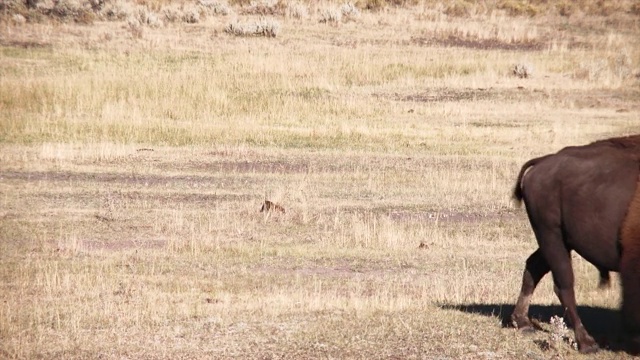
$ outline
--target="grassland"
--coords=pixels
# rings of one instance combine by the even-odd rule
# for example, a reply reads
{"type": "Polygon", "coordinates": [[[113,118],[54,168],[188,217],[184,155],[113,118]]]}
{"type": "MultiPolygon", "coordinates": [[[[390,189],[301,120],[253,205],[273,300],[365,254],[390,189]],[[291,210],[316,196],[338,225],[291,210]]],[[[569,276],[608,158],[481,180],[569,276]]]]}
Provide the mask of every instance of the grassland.
{"type": "MultiPolygon", "coordinates": [[[[631,1],[583,11],[559,2],[529,4],[501,2],[492,9],[461,1],[397,6],[381,2],[358,3],[360,12],[333,22],[329,16],[341,3],[279,3],[260,11],[240,2],[229,5],[227,14],[200,11],[197,23],[170,20],[168,8],[187,13],[190,5],[167,2],[112,3],[136,11],[119,20],[76,12],[77,20],[43,18],[34,10],[4,10],[0,29],[0,357],[15,359],[338,358],[453,359],[582,358],[567,342],[553,343],[550,317],[564,315],[547,277],[534,295],[532,313],[544,330],[528,336],[505,325],[518,293],[525,259],[537,247],[523,210],[513,206],[509,195],[521,164],[531,157],[602,138],[640,132],[640,19],[631,1]],[[224,30],[231,24],[260,22],[277,25],[277,36],[241,36],[224,30]],[[265,197],[285,207],[286,214],[258,212],[265,197]],[[161,20],[139,22],[142,8],[161,20]],[[528,69],[527,78],[513,75],[516,64],[528,69]]],[[[605,348],[596,358],[621,359],[618,324],[619,286],[598,291],[596,270],[576,255],[577,298],[585,325],[605,348]]]]}

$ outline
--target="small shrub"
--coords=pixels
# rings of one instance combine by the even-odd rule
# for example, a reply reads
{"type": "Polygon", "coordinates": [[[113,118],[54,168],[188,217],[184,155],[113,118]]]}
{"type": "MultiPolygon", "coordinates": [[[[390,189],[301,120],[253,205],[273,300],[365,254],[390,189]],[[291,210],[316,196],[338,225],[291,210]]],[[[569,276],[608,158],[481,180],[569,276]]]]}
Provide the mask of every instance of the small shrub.
{"type": "Polygon", "coordinates": [[[104,7],[106,2],[106,0],[88,0],[88,2],[91,7],[92,11],[96,12],[100,12],[104,7]]]}
{"type": "Polygon", "coordinates": [[[182,20],[187,23],[194,24],[199,22],[200,20],[200,12],[195,8],[190,8],[185,10],[182,16],[182,20]]]}
{"type": "Polygon", "coordinates": [[[158,28],[163,26],[164,24],[160,18],[156,13],[150,12],[152,13],[148,14],[147,21],[147,25],[152,28],[158,28]]]}
{"type": "Polygon", "coordinates": [[[108,20],[119,20],[117,21],[125,20],[132,16],[134,11],[130,3],[119,2],[111,2],[106,4],[101,12],[103,17],[108,20]]]}
{"type": "Polygon", "coordinates": [[[174,7],[165,7],[167,8],[163,8],[162,12],[165,20],[170,23],[174,23],[179,21],[183,18],[184,14],[178,9],[174,7]]]}
{"type": "Polygon", "coordinates": [[[230,6],[238,7],[242,7],[249,6],[253,3],[253,0],[228,0],[230,6]]]}
{"type": "Polygon", "coordinates": [[[309,13],[308,8],[304,5],[300,3],[296,2],[292,3],[287,4],[286,15],[287,17],[299,19],[305,19],[309,17],[309,13]]]}
{"type": "Polygon", "coordinates": [[[514,16],[535,16],[539,11],[535,6],[529,3],[524,1],[514,0],[505,0],[498,3],[497,8],[502,9],[507,11],[509,15],[514,16]]]}
{"type": "Polygon", "coordinates": [[[62,19],[66,19],[75,17],[79,12],[82,8],[82,5],[72,0],[58,0],[54,2],[54,6],[49,10],[49,14],[62,19]]]}
{"type": "Polygon", "coordinates": [[[346,20],[353,20],[358,17],[360,16],[360,11],[356,6],[351,3],[346,3],[341,6],[340,10],[342,14],[342,18],[346,20]]]}
{"type": "Polygon", "coordinates": [[[277,16],[281,16],[285,15],[287,7],[285,3],[279,0],[273,1],[265,1],[257,3],[251,3],[249,7],[242,9],[241,13],[248,15],[277,16]]]}
{"type": "Polygon", "coordinates": [[[378,11],[382,9],[387,5],[385,0],[361,0],[357,3],[362,8],[372,11],[378,11]]]}
{"type": "Polygon", "coordinates": [[[224,30],[226,33],[238,36],[254,36],[275,37],[278,35],[280,26],[278,22],[270,19],[266,19],[262,18],[258,22],[250,23],[246,23],[242,24],[237,22],[230,23],[226,26],[224,30]]]}
{"type": "Polygon", "coordinates": [[[143,37],[143,34],[144,30],[142,25],[138,19],[134,17],[130,17],[127,21],[127,25],[129,30],[133,36],[134,38],[139,39],[143,37]]]}
{"type": "Polygon", "coordinates": [[[267,37],[276,37],[279,32],[280,24],[276,21],[268,19],[261,19],[256,26],[256,35],[259,35],[267,37]]]}
{"type": "Polygon", "coordinates": [[[198,4],[205,9],[206,9],[209,14],[216,15],[220,15],[227,16],[230,12],[228,5],[222,3],[214,0],[199,0],[198,4]]]}
{"type": "Polygon", "coordinates": [[[82,9],[78,11],[79,12],[75,15],[74,20],[74,21],[79,24],[87,25],[94,24],[92,23],[96,20],[96,16],[95,13],[88,9],[82,9]]]}
{"type": "Polygon", "coordinates": [[[563,1],[556,4],[556,10],[559,15],[566,17],[570,17],[575,11],[575,5],[570,1],[563,1]]]}
{"type": "Polygon", "coordinates": [[[41,0],[26,0],[26,2],[27,8],[31,9],[35,9],[40,1],[41,0]]]}
{"type": "Polygon", "coordinates": [[[561,344],[565,342],[575,349],[577,349],[577,343],[567,335],[569,331],[562,317],[556,316],[555,315],[549,320],[552,327],[550,338],[550,343],[551,347],[557,350],[559,349],[561,344]]]}
{"type": "Polygon", "coordinates": [[[444,13],[450,16],[455,17],[469,17],[472,12],[472,4],[466,1],[462,0],[456,0],[445,7],[444,13]]]}

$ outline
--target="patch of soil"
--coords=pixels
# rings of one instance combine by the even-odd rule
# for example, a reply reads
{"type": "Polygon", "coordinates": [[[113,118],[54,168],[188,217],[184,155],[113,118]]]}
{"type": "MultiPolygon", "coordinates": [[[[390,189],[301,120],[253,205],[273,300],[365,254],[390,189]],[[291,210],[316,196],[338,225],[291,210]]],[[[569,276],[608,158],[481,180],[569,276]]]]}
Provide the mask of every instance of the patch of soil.
{"type": "MultiPolygon", "coordinates": [[[[118,191],[107,194],[111,201],[133,200],[138,201],[169,203],[188,203],[192,205],[203,203],[212,203],[230,201],[246,201],[254,198],[253,196],[242,194],[216,194],[194,193],[162,193],[156,192],[148,193],[136,191],[131,191],[123,192],[118,191]]],[[[57,201],[67,205],[70,201],[78,201],[84,203],[97,200],[104,200],[106,194],[91,192],[84,192],[80,193],[43,193],[36,196],[50,204],[57,201]]]]}
{"type": "Polygon", "coordinates": [[[52,48],[52,45],[53,44],[39,41],[23,40],[8,39],[0,36],[0,46],[15,47],[26,49],[43,48],[52,48]]]}
{"type": "Polygon", "coordinates": [[[479,39],[463,38],[451,35],[445,38],[427,37],[411,37],[411,43],[422,46],[460,47],[465,48],[485,50],[499,50],[522,51],[540,51],[546,48],[546,42],[540,41],[533,41],[506,42],[495,39],[479,39]]]}
{"type": "Polygon", "coordinates": [[[473,223],[489,221],[512,221],[527,215],[518,209],[502,209],[482,213],[480,212],[447,211],[425,210],[414,209],[403,207],[385,207],[375,208],[353,207],[341,207],[340,212],[382,215],[386,215],[392,220],[402,222],[434,222],[457,223],[473,223]]]}
{"type": "Polygon", "coordinates": [[[114,251],[119,251],[135,249],[162,249],[167,247],[167,241],[162,239],[148,240],[140,240],[126,239],[124,240],[113,241],[107,242],[108,241],[90,240],[82,241],[82,248],[83,248],[89,251],[103,250],[114,251]]]}
{"type": "Polygon", "coordinates": [[[616,109],[616,112],[621,113],[629,112],[633,110],[640,110],[640,90],[636,89],[627,89],[623,90],[610,90],[608,91],[600,90],[582,91],[583,92],[574,91],[557,97],[560,102],[569,102],[578,108],[607,108],[616,109]]]}
{"type": "Polygon", "coordinates": [[[110,183],[120,183],[130,185],[143,185],[147,186],[175,184],[177,182],[183,182],[193,184],[207,184],[214,183],[220,179],[209,176],[186,175],[180,176],[143,175],[135,174],[103,173],[89,173],[62,171],[8,171],[6,172],[0,172],[0,179],[34,181],[50,181],[73,182],[80,182],[84,181],[110,183]]]}
{"type": "Polygon", "coordinates": [[[448,102],[471,101],[479,101],[493,99],[509,100],[532,99],[540,99],[550,97],[546,93],[536,90],[531,91],[524,88],[502,89],[488,88],[464,89],[436,88],[425,92],[410,94],[401,94],[397,93],[391,94],[374,94],[374,96],[388,98],[396,101],[417,102],[448,102]]]}
{"type": "Polygon", "coordinates": [[[269,173],[288,174],[305,173],[309,172],[310,167],[309,162],[291,160],[247,161],[249,160],[239,161],[215,161],[207,162],[206,161],[187,161],[177,164],[173,162],[159,165],[158,167],[162,169],[181,170],[179,171],[190,170],[204,170],[215,173],[269,173]]]}
{"type": "Polygon", "coordinates": [[[395,210],[389,213],[390,218],[397,221],[410,221],[423,222],[427,221],[434,222],[449,222],[472,223],[487,221],[493,221],[497,220],[504,221],[510,221],[520,217],[515,212],[503,211],[498,212],[481,214],[482,213],[448,212],[423,212],[409,211],[395,210]]]}

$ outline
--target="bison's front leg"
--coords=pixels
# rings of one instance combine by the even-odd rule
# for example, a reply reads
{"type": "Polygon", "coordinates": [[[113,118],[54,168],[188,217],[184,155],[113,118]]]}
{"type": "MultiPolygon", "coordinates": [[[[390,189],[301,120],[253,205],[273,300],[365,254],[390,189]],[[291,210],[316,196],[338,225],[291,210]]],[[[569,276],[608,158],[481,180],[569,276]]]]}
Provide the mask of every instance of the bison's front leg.
{"type": "Polygon", "coordinates": [[[538,283],[550,269],[549,265],[538,248],[527,260],[523,276],[521,291],[511,317],[512,323],[517,328],[526,331],[533,331],[534,329],[532,324],[528,316],[529,306],[531,297],[538,283]]]}
{"type": "Polygon", "coordinates": [[[599,346],[586,330],[577,312],[577,307],[574,290],[574,276],[571,261],[571,256],[569,251],[564,248],[560,248],[556,246],[548,246],[545,250],[550,262],[555,285],[554,289],[573,326],[578,349],[582,353],[592,353],[598,351],[599,346]]]}

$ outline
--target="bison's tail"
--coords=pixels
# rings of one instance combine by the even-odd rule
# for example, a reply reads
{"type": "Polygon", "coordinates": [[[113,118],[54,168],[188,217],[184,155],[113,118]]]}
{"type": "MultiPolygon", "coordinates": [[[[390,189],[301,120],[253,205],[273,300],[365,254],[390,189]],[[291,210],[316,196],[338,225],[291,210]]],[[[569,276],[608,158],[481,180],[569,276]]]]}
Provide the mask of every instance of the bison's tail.
{"type": "Polygon", "coordinates": [[[551,155],[546,155],[541,157],[535,158],[528,161],[523,165],[518,175],[516,183],[514,187],[512,196],[517,205],[521,204],[523,198],[523,194],[522,181],[525,174],[528,169],[551,155]]]}

